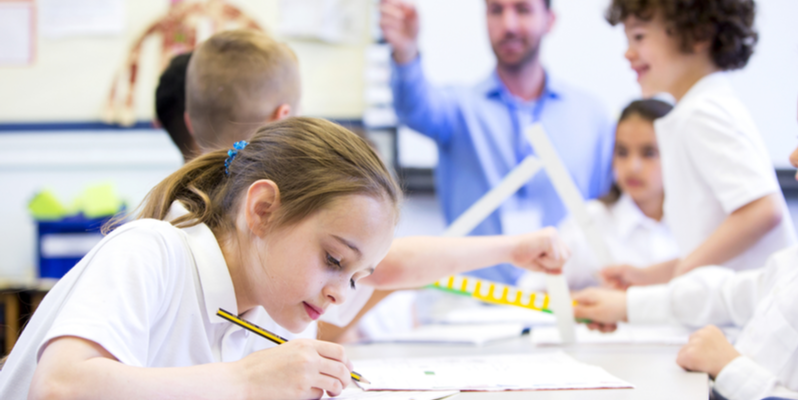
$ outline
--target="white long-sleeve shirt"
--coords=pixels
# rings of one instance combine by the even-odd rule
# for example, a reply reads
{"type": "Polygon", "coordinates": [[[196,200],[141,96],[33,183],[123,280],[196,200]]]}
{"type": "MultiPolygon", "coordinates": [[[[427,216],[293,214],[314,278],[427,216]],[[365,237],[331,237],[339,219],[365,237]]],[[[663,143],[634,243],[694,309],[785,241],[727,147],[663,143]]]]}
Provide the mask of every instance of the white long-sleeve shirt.
{"type": "MultiPolygon", "coordinates": [[[[626,264],[641,268],[673,259],[678,258],[678,246],[665,223],[648,218],[638,207],[629,195],[623,193],[618,201],[609,207],[597,200],[586,202],[586,210],[594,226],[598,228],[615,263],[626,264]]],[[[563,267],[563,273],[571,290],[575,290],[598,285],[597,272],[607,265],[602,265],[591,248],[583,232],[575,219],[569,216],[558,227],[559,235],[571,251],[571,255],[563,267]]],[[[539,291],[546,289],[544,274],[530,272],[526,272],[516,285],[528,290],[539,291]]]]}
{"type": "Polygon", "coordinates": [[[773,254],[762,269],[739,272],[726,268],[712,266],[699,268],[664,285],[629,288],[627,294],[628,319],[632,323],[676,322],[693,327],[700,327],[708,324],[721,325],[733,325],[743,328],[734,346],[741,356],[726,365],[716,378],[715,391],[730,400],[761,399],[770,395],[791,396],[796,398],[798,387],[798,284],[797,280],[798,262],[798,249],[796,245],[773,254]]]}

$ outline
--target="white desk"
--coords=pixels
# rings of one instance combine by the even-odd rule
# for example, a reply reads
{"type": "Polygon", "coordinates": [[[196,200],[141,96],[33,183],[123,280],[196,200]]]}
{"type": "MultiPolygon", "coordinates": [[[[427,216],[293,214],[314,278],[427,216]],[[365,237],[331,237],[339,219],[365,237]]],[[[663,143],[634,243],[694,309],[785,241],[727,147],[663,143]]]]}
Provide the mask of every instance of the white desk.
{"type": "MultiPolygon", "coordinates": [[[[708,379],[706,374],[686,372],[674,363],[679,346],[603,345],[576,345],[561,349],[582,362],[602,367],[612,374],[633,384],[636,389],[502,392],[471,392],[459,394],[457,400],[496,398],[509,399],[611,399],[617,400],[632,399],[661,399],[708,400],[708,379]]],[[[518,354],[522,352],[534,352],[542,350],[529,343],[529,338],[526,336],[519,339],[497,342],[480,347],[456,345],[419,345],[397,344],[346,345],[348,355],[352,360],[371,358],[398,357],[422,357],[501,354],[518,354]]]]}

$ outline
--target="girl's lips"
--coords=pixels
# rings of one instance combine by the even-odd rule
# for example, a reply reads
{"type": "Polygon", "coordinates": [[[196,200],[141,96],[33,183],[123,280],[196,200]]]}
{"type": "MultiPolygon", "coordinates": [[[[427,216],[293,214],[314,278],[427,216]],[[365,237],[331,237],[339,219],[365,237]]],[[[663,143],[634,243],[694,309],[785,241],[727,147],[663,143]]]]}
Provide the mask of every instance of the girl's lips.
{"type": "Polygon", "coordinates": [[[316,320],[322,315],[323,311],[323,310],[317,307],[311,305],[305,302],[303,302],[303,304],[307,313],[312,320],[316,320]]]}
{"type": "Polygon", "coordinates": [[[626,184],[630,187],[638,187],[643,186],[643,182],[637,179],[626,179],[626,184]]]}

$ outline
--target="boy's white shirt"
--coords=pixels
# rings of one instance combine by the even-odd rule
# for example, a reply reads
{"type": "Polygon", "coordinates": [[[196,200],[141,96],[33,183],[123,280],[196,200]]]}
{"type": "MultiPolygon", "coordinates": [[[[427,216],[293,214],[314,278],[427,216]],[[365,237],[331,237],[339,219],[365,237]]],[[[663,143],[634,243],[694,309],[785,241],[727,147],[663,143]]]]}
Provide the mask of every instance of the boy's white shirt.
{"type": "MultiPolygon", "coordinates": [[[[644,267],[676,258],[678,254],[677,245],[666,224],[645,216],[629,195],[624,194],[610,207],[595,199],[586,203],[586,209],[591,221],[600,232],[615,262],[640,267],[644,267]]],[[[598,285],[597,272],[606,266],[600,264],[581,229],[573,217],[568,217],[558,227],[559,234],[572,253],[564,266],[563,271],[571,290],[575,290],[598,285]]],[[[538,291],[545,290],[544,275],[539,273],[526,272],[518,282],[518,286],[529,290],[538,291]]]]}
{"type": "MultiPolygon", "coordinates": [[[[26,399],[33,372],[44,347],[52,339],[65,336],[76,336],[99,344],[121,362],[127,365],[145,367],[177,367],[238,360],[258,350],[274,347],[273,343],[215,315],[219,307],[238,315],[233,284],[221,250],[211,230],[205,224],[179,229],[164,221],[145,219],[127,223],[102,240],[87,256],[59,281],[43,300],[15,346],[0,374],[0,399],[26,399]]],[[[330,307],[321,319],[337,325],[343,325],[350,321],[371,296],[372,289],[363,285],[340,306],[330,307]]],[[[292,334],[278,325],[262,307],[258,306],[244,314],[243,318],[288,339],[316,337],[316,324],[312,324],[303,333],[292,334]]],[[[166,219],[171,220],[187,211],[176,201],[166,219]]]]}
{"type": "MultiPolygon", "coordinates": [[[[737,97],[726,73],[718,72],[704,77],[694,85],[669,114],[655,121],[654,125],[660,150],[665,194],[664,217],[678,243],[681,258],[685,257],[703,243],[732,212],[753,201],[773,193],[781,194],[774,168],[761,136],[748,111],[737,97]]],[[[769,255],[796,242],[796,235],[786,205],[781,201],[783,218],[779,224],[748,249],[722,265],[735,270],[751,269],[764,264],[769,255]]]]}
{"type": "Polygon", "coordinates": [[[734,346],[742,356],[725,366],[716,379],[715,390],[729,400],[748,399],[760,399],[772,394],[785,395],[791,393],[796,396],[798,388],[798,340],[797,321],[798,315],[797,244],[773,255],[763,268],[736,273],[728,268],[712,266],[698,268],[664,285],[659,285],[629,288],[627,292],[628,321],[632,323],[653,323],[676,322],[696,328],[709,324],[721,326],[732,325],[743,328],[734,346]]]}

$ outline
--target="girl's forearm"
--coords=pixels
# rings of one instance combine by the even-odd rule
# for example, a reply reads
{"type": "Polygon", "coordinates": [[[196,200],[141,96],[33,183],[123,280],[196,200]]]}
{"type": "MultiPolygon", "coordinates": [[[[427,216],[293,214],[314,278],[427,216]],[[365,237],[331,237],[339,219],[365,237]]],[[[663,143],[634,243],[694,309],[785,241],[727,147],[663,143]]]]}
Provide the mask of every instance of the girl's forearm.
{"type": "Polygon", "coordinates": [[[782,221],[781,197],[777,194],[771,194],[751,202],[731,213],[715,231],[696,249],[681,261],[675,271],[676,276],[681,275],[698,267],[708,265],[720,265],[743,253],[782,221]]]}
{"type": "Polygon", "coordinates": [[[57,339],[50,343],[43,353],[31,383],[29,399],[166,399],[185,398],[208,399],[245,399],[245,377],[239,372],[234,363],[214,363],[188,367],[168,368],[148,368],[129,366],[119,362],[99,345],[79,338],[64,337],[57,339]]]}
{"type": "Polygon", "coordinates": [[[456,274],[512,261],[515,236],[481,236],[456,238],[438,237],[411,237],[395,239],[389,253],[372,275],[364,280],[364,283],[383,289],[415,288],[429,284],[445,276],[456,274]]]}

